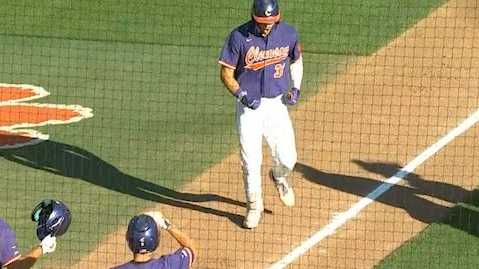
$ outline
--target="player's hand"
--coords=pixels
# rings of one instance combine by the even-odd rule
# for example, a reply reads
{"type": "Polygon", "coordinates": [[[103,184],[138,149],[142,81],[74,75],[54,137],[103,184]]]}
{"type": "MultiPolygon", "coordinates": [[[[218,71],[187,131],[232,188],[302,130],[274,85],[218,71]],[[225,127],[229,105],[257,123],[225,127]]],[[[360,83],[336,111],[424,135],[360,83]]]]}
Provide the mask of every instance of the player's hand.
{"type": "Polygon", "coordinates": [[[168,219],[164,217],[162,213],[158,211],[152,211],[148,212],[145,212],[146,215],[148,215],[154,219],[158,226],[162,229],[167,230],[171,227],[171,223],[168,219]]]}
{"type": "Polygon", "coordinates": [[[257,100],[247,96],[247,91],[240,88],[234,94],[234,95],[238,100],[240,102],[245,106],[249,108],[254,110],[258,108],[260,104],[260,100],[257,100]]]}
{"type": "Polygon", "coordinates": [[[45,255],[45,254],[54,252],[56,248],[56,237],[54,236],[48,235],[41,241],[40,245],[42,249],[42,254],[45,255]]]}
{"type": "Polygon", "coordinates": [[[289,91],[288,92],[285,97],[286,97],[285,100],[288,105],[295,105],[298,101],[300,97],[300,90],[294,87],[289,91]]]}

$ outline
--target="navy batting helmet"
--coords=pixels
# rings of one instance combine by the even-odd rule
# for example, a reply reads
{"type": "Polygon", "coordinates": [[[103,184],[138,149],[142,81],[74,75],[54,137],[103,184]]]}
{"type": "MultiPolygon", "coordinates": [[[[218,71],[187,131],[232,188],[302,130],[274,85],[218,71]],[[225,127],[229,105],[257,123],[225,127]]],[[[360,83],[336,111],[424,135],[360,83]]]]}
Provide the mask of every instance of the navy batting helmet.
{"type": "Polygon", "coordinates": [[[126,236],[129,247],[133,253],[142,253],[153,252],[158,247],[159,243],[159,233],[158,229],[157,224],[153,218],[144,214],[140,214],[142,215],[135,216],[130,220],[126,236]]]}
{"type": "Polygon", "coordinates": [[[254,20],[258,23],[270,24],[278,22],[280,19],[280,14],[279,5],[277,0],[255,0],[253,1],[252,12],[252,16],[254,20]]]}
{"type": "Polygon", "coordinates": [[[70,211],[67,206],[63,203],[56,200],[47,199],[42,201],[33,209],[31,217],[33,222],[37,222],[37,236],[39,240],[43,240],[46,236],[50,235],[55,236],[60,236],[64,234],[68,229],[71,222],[71,215],[70,211]]]}

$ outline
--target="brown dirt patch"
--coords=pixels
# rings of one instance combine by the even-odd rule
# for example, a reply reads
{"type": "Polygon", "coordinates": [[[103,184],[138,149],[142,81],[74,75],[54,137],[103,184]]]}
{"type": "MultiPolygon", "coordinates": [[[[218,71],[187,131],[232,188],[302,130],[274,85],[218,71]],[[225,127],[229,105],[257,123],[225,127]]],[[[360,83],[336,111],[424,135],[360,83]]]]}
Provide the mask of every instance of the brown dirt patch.
{"type": "MultiPolygon", "coordinates": [[[[293,175],[298,205],[291,209],[282,206],[270,181],[264,179],[265,207],[272,212],[265,215],[262,224],[253,231],[244,230],[234,223],[244,213],[245,208],[225,200],[197,203],[213,210],[209,213],[159,204],[158,208],[199,243],[200,252],[194,268],[265,268],[285,255],[296,245],[330,222],[335,213],[344,211],[394,173],[396,168],[406,164],[477,108],[479,62],[477,1],[458,0],[449,2],[372,56],[359,59],[344,72],[320,90],[320,94],[297,106],[293,114],[297,134],[299,162],[293,175]]],[[[464,198],[477,182],[474,177],[479,171],[473,161],[478,153],[473,146],[479,129],[475,126],[418,168],[405,184],[393,188],[357,216],[287,268],[370,268],[445,213],[449,205],[464,198]]],[[[185,187],[184,192],[209,193],[239,201],[244,201],[238,154],[233,154],[185,187]]],[[[130,257],[125,245],[123,228],[108,236],[95,251],[78,263],[74,268],[104,268],[127,261],[130,257]]],[[[173,250],[176,246],[169,236],[163,236],[160,253],[173,250]]],[[[269,163],[269,152],[265,149],[265,164],[269,163]]]]}

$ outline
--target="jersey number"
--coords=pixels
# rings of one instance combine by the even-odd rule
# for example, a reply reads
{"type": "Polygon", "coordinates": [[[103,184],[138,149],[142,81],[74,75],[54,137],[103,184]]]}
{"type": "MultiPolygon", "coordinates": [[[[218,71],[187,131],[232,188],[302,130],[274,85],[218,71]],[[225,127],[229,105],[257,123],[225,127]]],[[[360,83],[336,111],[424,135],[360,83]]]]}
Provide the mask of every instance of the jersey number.
{"type": "Polygon", "coordinates": [[[283,75],[284,71],[285,63],[281,64],[277,64],[273,67],[275,68],[274,78],[281,78],[283,75]]]}

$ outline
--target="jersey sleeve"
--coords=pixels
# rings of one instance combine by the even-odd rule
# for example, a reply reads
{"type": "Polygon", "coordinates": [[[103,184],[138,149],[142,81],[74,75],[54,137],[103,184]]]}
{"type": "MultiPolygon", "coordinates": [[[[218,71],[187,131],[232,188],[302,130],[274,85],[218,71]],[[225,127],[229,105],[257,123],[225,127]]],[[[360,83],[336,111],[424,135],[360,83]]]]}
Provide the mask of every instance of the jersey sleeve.
{"type": "Polygon", "coordinates": [[[11,228],[5,223],[2,224],[4,225],[0,225],[0,267],[5,266],[11,263],[20,257],[20,254],[15,234],[11,228]]]}
{"type": "Polygon", "coordinates": [[[165,268],[168,268],[189,269],[192,262],[193,262],[193,258],[192,253],[188,248],[180,248],[175,252],[169,255],[165,256],[164,256],[160,259],[168,266],[165,268]]]}
{"type": "Polygon", "coordinates": [[[289,52],[289,58],[293,61],[295,61],[299,59],[301,55],[301,45],[299,41],[298,33],[295,31],[294,30],[294,35],[293,44],[289,52]]]}
{"type": "Polygon", "coordinates": [[[232,32],[228,38],[227,38],[223,47],[218,62],[222,65],[226,66],[230,68],[235,69],[238,62],[238,60],[240,56],[240,41],[238,36],[236,32],[232,32]]]}

